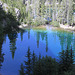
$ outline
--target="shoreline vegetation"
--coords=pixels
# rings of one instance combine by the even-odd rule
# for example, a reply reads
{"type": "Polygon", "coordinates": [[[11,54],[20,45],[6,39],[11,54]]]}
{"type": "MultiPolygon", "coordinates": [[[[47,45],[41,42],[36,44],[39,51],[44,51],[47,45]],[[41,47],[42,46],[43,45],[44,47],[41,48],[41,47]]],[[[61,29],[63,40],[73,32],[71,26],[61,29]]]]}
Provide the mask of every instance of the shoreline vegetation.
{"type": "MultiPolygon", "coordinates": [[[[62,30],[66,31],[64,30],[69,31],[74,31],[75,33],[75,26],[71,26],[67,25],[59,24],[59,27],[56,27],[52,25],[46,24],[47,25],[43,25],[35,26],[36,25],[32,26],[31,27],[34,29],[39,30],[45,30],[49,29],[47,30],[52,29],[56,29],[62,30]]],[[[21,29],[24,29],[29,27],[31,25],[24,24],[17,26],[21,29]]]]}
{"type": "Polygon", "coordinates": [[[1,20],[2,26],[6,26],[10,28],[10,25],[13,30],[14,28],[12,27],[16,27],[18,26],[18,28],[24,29],[30,26],[31,27],[40,29],[44,28],[44,29],[48,26],[52,28],[50,29],[56,29],[58,28],[66,30],[75,31],[75,1],[73,0],[41,0],[43,1],[38,0],[34,1],[35,0],[18,0],[20,1],[16,0],[17,1],[13,0],[14,1],[10,0],[0,0],[0,9],[1,7],[3,12],[4,10],[5,15],[10,14],[8,13],[12,14],[7,17],[6,15],[5,19],[2,12],[1,15],[3,19],[1,20]],[[13,17],[14,19],[16,21],[13,21],[13,17]],[[18,23],[19,25],[17,25],[18,23]],[[10,19],[12,20],[9,20],[10,19]]]}

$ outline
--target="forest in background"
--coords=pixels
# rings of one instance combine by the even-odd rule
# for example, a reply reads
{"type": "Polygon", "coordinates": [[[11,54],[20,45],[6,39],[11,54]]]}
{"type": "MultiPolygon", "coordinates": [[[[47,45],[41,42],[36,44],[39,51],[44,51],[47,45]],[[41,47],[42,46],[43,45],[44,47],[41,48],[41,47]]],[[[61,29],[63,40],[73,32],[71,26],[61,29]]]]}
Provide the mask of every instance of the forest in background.
{"type": "Polygon", "coordinates": [[[75,25],[75,0],[0,0],[2,1],[10,6],[10,7],[9,11],[12,12],[12,13],[15,17],[15,11],[14,9],[15,7],[19,9],[20,11],[20,15],[18,17],[18,21],[20,22],[24,22],[25,24],[34,25],[39,25],[52,24],[56,26],[59,26],[59,24],[70,25],[75,25]]]}

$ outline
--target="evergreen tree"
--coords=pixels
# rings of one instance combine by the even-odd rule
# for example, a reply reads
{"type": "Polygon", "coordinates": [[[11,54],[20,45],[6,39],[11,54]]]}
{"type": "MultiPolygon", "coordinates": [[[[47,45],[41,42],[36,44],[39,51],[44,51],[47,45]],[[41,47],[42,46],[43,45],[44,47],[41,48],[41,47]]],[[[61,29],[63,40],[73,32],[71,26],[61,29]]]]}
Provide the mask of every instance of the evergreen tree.
{"type": "Polygon", "coordinates": [[[10,40],[10,50],[12,54],[12,58],[14,59],[14,55],[16,50],[16,43],[17,33],[16,32],[12,32],[8,34],[8,36],[10,40]]]}
{"type": "Polygon", "coordinates": [[[3,33],[0,33],[0,70],[2,65],[2,64],[4,61],[4,55],[5,55],[2,51],[2,45],[4,40],[3,37],[4,39],[3,33]]]}
{"type": "Polygon", "coordinates": [[[35,75],[34,71],[36,62],[36,57],[34,52],[33,50],[32,59],[32,74],[35,75]]]}
{"type": "Polygon", "coordinates": [[[46,35],[46,53],[48,50],[48,43],[47,32],[46,35]]]}
{"type": "Polygon", "coordinates": [[[25,72],[26,75],[31,75],[31,56],[30,47],[28,47],[27,55],[25,57],[29,58],[27,60],[26,62],[25,60],[25,66],[26,64],[25,69],[26,69],[25,72]]]}
{"type": "Polygon", "coordinates": [[[59,73],[61,73],[61,74],[65,72],[72,71],[73,65],[72,67],[73,63],[73,56],[72,47],[69,51],[68,46],[67,49],[62,51],[61,53],[60,51],[60,55],[59,58],[60,56],[59,63],[59,73]]]}
{"type": "Polygon", "coordinates": [[[10,0],[2,0],[2,1],[7,3],[8,5],[12,7],[12,9],[16,7],[17,8],[20,10],[20,15],[19,20],[20,22],[24,22],[28,24],[30,24],[39,25],[44,24],[48,21],[49,24],[49,21],[51,18],[54,24],[56,20],[58,22],[61,24],[66,24],[67,23],[69,25],[74,25],[75,21],[74,22],[74,17],[73,13],[75,12],[74,10],[75,4],[74,0],[35,0],[37,1],[33,0],[18,0],[20,1],[16,0],[17,1],[13,0],[14,1],[10,0]],[[45,20],[48,18],[49,18],[49,20],[45,20]],[[38,20],[39,19],[41,20],[38,20]]]}
{"type": "Polygon", "coordinates": [[[25,75],[25,72],[23,64],[21,64],[21,68],[20,66],[21,70],[19,70],[20,75],[25,75]]]}

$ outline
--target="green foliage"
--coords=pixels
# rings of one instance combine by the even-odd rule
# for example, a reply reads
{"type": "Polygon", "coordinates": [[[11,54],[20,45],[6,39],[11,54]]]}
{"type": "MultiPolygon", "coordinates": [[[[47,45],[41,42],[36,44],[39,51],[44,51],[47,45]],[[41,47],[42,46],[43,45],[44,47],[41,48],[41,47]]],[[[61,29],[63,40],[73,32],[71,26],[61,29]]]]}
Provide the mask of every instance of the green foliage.
{"type": "Polygon", "coordinates": [[[72,71],[70,72],[66,71],[68,72],[64,72],[64,75],[75,75],[72,71]]]}
{"type": "Polygon", "coordinates": [[[0,6],[0,23],[5,17],[6,19],[6,14],[4,10],[3,12],[3,10],[0,6]]]}
{"type": "Polygon", "coordinates": [[[59,27],[59,22],[55,21],[50,22],[50,25],[53,25],[55,27],[59,27]]]}
{"type": "Polygon", "coordinates": [[[23,0],[18,0],[20,1],[16,0],[1,0],[4,2],[8,4],[13,15],[15,16],[15,13],[13,9],[16,8],[18,8],[20,11],[19,21],[22,22],[26,23],[30,25],[36,25],[36,26],[45,24],[50,21],[46,21],[42,19],[45,18],[49,17],[53,19],[51,20],[55,22],[51,23],[55,25],[53,26],[59,26],[57,22],[64,24],[67,23],[69,25],[73,25],[74,23],[74,14],[73,16],[74,11],[75,7],[74,9],[75,5],[74,0],[51,0],[53,1],[49,0],[36,0],[36,3],[35,0],[25,0],[27,1],[23,0]],[[33,18],[35,20],[33,23],[33,18]]]}
{"type": "Polygon", "coordinates": [[[34,21],[36,22],[32,22],[31,25],[39,26],[40,24],[40,22],[38,21],[34,21]]]}
{"type": "Polygon", "coordinates": [[[0,6],[0,27],[1,29],[5,28],[5,30],[11,29],[14,28],[12,29],[17,28],[17,25],[19,25],[19,22],[17,21],[15,15],[14,17],[12,13],[10,13],[10,10],[7,14],[0,6]]]}
{"type": "Polygon", "coordinates": [[[34,20],[31,24],[32,25],[38,26],[41,25],[45,25],[45,20],[42,18],[38,17],[35,19],[34,20]]]}
{"type": "Polygon", "coordinates": [[[13,0],[1,0],[5,3],[8,4],[8,5],[10,9],[9,8],[10,12],[14,15],[12,16],[15,16],[15,10],[13,9],[18,8],[20,10],[20,14],[19,21],[22,22],[23,22],[24,18],[25,20],[26,13],[26,11],[25,13],[26,8],[25,4],[23,4],[22,0],[18,0],[20,1],[16,0],[11,1],[13,0]]]}

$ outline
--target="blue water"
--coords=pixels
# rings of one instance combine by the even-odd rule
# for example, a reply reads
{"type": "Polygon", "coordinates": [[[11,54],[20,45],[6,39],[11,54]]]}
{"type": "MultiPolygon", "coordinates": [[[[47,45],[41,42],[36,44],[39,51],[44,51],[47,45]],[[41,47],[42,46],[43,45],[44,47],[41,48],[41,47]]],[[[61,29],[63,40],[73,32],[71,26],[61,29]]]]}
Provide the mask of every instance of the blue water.
{"type": "Polygon", "coordinates": [[[19,75],[19,72],[21,63],[24,63],[25,58],[26,59],[25,57],[27,53],[26,53],[28,49],[29,46],[30,48],[31,54],[34,51],[37,56],[38,56],[40,52],[41,56],[45,56],[47,55],[53,57],[51,58],[56,58],[58,61],[59,53],[60,52],[63,50],[66,50],[67,45],[69,49],[70,49],[72,45],[72,49],[75,50],[75,34],[72,32],[60,31],[54,30],[56,31],[48,30],[44,30],[46,31],[40,30],[36,30],[30,29],[32,30],[26,30],[15,34],[14,32],[12,33],[6,34],[5,39],[4,37],[3,42],[0,38],[0,40],[2,43],[0,44],[1,48],[1,50],[0,54],[3,53],[4,53],[4,57],[3,55],[4,60],[2,63],[0,60],[0,64],[2,64],[0,71],[0,74],[3,75],[19,75]]]}

